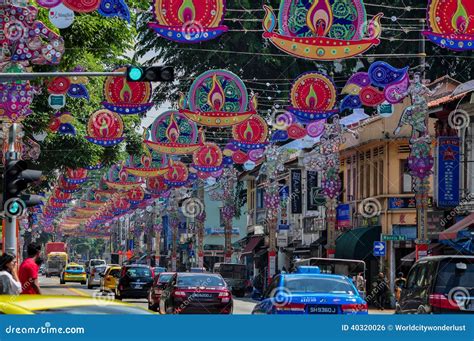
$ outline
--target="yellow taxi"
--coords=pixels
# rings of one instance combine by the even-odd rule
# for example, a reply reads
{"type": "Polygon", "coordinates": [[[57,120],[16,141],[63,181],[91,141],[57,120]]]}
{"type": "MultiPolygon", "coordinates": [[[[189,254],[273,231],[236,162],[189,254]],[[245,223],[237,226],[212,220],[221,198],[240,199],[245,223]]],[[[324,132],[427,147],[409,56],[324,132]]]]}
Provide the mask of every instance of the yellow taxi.
{"type": "Polygon", "coordinates": [[[101,273],[100,286],[100,291],[107,292],[115,292],[116,286],[117,286],[117,282],[120,277],[121,271],[121,266],[119,265],[109,265],[106,270],[102,275],[101,273]]]}
{"type": "Polygon", "coordinates": [[[81,265],[76,263],[68,263],[62,272],[60,276],[60,284],[64,284],[67,282],[79,282],[82,284],[86,284],[87,276],[84,266],[81,265]]]}
{"type": "Polygon", "coordinates": [[[0,295],[0,314],[84,314],[88,315],[101,314],[151,314],[152,312],[140,307],[114,300],[112,296],[89,297],[71,296],[26,295],[0,295]]]}

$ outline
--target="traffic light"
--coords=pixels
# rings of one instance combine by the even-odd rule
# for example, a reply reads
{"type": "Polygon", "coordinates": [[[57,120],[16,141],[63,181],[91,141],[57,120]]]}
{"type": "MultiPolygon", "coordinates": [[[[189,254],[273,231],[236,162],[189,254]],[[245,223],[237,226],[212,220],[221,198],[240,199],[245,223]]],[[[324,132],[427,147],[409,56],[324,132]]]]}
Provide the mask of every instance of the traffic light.
{"type": "Polygon", "coordinates": [[[3,206],[5,214],[6,214],[12,217],[20,216],[26,207],[36,206],[42,202],[42,197],[38,195],[26,194],[21,195],[21,192],[27,188],[29,184],[35,182],[40,179],[42,172],[37,170],[29,170],[26,162],[22,160],[7,160],[4,173],[3,192],[3,206]]]}
{"type": "Polygon", "coordinates": [[[127,69],[126,78],[128,82],[169,82],[174,81],[174,68],[169,66],[156,66],[148,67],[128,66],[127,69]]]}

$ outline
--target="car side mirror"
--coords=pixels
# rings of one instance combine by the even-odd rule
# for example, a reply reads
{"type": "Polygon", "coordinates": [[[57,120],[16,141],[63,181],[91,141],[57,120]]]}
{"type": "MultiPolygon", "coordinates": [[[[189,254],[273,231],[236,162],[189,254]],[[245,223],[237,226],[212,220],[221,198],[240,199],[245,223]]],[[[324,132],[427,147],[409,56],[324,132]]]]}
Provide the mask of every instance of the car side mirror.
{"type": "Polygon", "coordinates": [[[466,271],[467,269],[467,265],[466,263],[458,262],[460,263],[456,263],[456,270],[459,271],[466,271]]]}

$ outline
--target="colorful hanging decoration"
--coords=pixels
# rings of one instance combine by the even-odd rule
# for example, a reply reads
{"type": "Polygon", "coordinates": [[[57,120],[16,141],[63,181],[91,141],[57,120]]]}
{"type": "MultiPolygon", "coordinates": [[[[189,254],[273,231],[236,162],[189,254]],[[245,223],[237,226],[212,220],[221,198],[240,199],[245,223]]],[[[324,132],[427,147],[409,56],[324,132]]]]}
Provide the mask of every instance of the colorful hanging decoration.
{"type": "Polygon", "coordinates": [[[256,95],[253,95],[249,101],[247,89],[245,85],[239,77],[233,73],[225,70],[210,70],[197,77],[191,86],[187,98],[182,94],[179,104],[179,111],[191,120],[200,125],[212,127],[229,127],[244,122],[256,113],[257,105],[256,95]]]}
{"type": "Polygon", "coordinates": [[[335,86],[332,80],[328,76],[315,72],[309,72],[301,75],[294,81],[290,94],[291,105],[285,109],[288,111],[280,115],[276,118],[275,131],[272,137],[272,141],[276,142],[285,141],[288,139],[300,139],[309,136],[314,138],[318,137],[323,133],[326,120],[339,111],[335,108],[337,94],[335,86]]]}
{"type": "Polygon", "coordinates": [[[135,176],[130,176],[127,172],[124,167],[120,167],[116,166],[111,167],[108,173],[107,179],[104,179],[104,183],[111,189],[122,191],[128,191],[142,186],[142,181],[138,181],[135,176]]]}
{"type": "MultiPolygon", "coordinates": [[[[104,84],[104,92],[105,102],[102,103],[106,109],[123,115],[144,113],[150,109],[154,103],[150,103],[152,87],[150,82],[128,82],[125,77],[107,77],[104,84]]],[[[125,72],[127,68],[121,67],[114,70],[114,72],[125,72]]]]}
{"type": "Polygon", "coordinates": [[[88,136],[84,137],[90,142],[102,146],[107,147],[116,145],[124,140],[123,133],[123,129],[124,127],[122,119],[118,114],[105,109],[101,109],[93,113],[90,117],[87,128],[88,136]]]}
{"type": "Polygon", "coordinates": [[[153,11],[155,22],[148,24],[158,35],[166,39],[181,43],[197,43],[210,40],[219,36],[228,30],[227,26],[222,25],[223,20],[225,13],[225,0],[208,0],[204,1],[192,0],[153,0],[153,11]]]}
{"type": "Polygon", "coordinates": [[[202,179],[206,179],[216,172],[220,171],[222,168],[223,155],[221,150],[217,144],[209,142],[203,142],[202,146],[194,152],[193,157],[193,164],[190,166],[196,170],[197,170],[197,176],[202,179]]]}
{"type": "Polygon", "coordinates": [[[354,109],[362,107],[363,105],[373,107],[380,105],[386,101],[392,104],[400,103],[404,98],[400,95],[408,89],[409,84],[408,67],[402,69],[398,69],[385,62],[378,61],[371,64],[368,72],[359,72],[353,75],[348,81],[342,91],[346,96],[342,101],[340,107],[341,111],[348,109],[354,109]]]}
{"type": "Polygon", "coordinates": [[[177,187],[186,185],[188,181],[188,176],[189,174],[188,169],[184,163],[180,161],[174,161],[170,160],[170,161],[167,173],[164,175],[165,183],[166,184],[171,187],[177,187]]]}
{"type": "Polygon", "coordinates": [[[39,6],[53,10],[62,4],[71,10],[78,13],[90,13],[96,11],[101,15],[105,17],[117,17],[130,22],[130,12],[128,7],[124,0],[35,0],[39,6]]]}
{"type": "Polygon", "coordinates": [[[427,20],[429,29],[422,33],[432,42],[440,46],[451,50],[458,51],[474,50],[474,3],[469,0],[430,0],[427,11],[427,20]]]}
{"type": "Polygon", "coordinates": [[[141,156],[140,161],[140,166],[135,166],[131,155],[130,160],[130,166],[123,166],[124,170],[131,175],[145,178],[154,177],[158,176],[163,175],[167,172],[167,160],[164,155],[161,163],[157,165],[153,165],[153,160],[152,155],[146,147],[145,149],[145,153],[141,156]]]}
{"type": "Polygon", "coordinates": [[[58,185],[59,190],[65,193],[74,193],[79,191],[80,190],[80,186],[77,184],[72,183],[68,182],[64,176],[61,176],[59,180],[59,187],[58,185]]]}
{"type": "Polygon", "coordinates": [[[264,149],[267,144],[268,132],[268,126],[265,120],[260,115],[254,115],[246,121],[233,126],[232,129],[233,140],[228,144],[224,150],[224,155],[231,157],[233,162],[237,164],[243,164],[246,162],[250,161],[254,164],[258,163],[262,160],[264,149]]]}
{"type": "Polygon", "coordinates": [[[382,12],[378,14],[368,23],[364,5],[362,0],[281,0],[278,18],[279,33],[276,32],[277,20],[272,8],[265,5],[264,9],[266,14],[263,23],[264,32],[263,37],[268,39],[279,49],[296,57],[314,60],[322,60],[329,61],[348,58],[361,54],[380,43],[379,39],[382,31],[380,20],[383,16],[382,12]]]}
{"type": "Polygon", "coordinates": [[[0,15],[0,31],[5,33],[0,38],[0,43],[4,49],[0,56],[0,62],[28,62],[39,65],[48,64],[58,64],[64,51],[64,40],[57,34],[51,30],[40,21],[36,20],[38,13],[38,9],[33,6],[22,7],[11,5],[2,4],[0,15]]]}
{"type": "Polygon", "coordinates": [[[59,112],[54,115],[54,116],[51,122],[50,123],[49,127],[52,132],[56,132],[59,134],[67,135],[71,135],[75,136],[76,132],[75,128],[73,124],[74,120],[74,117],[68,112],[59,112]]]}
{"type": "MultiPolygon", "coordinates": [[[[34,95],[40,92],[27,81],[13,81],[11,82],[4,82],[0,83],[0,95],[2,99],[0,103],[0,114],[7,117],[11,122],[17,122],[22,120],[32,112],[30,108],[34,95]]],[[[7,63],[1,68],[3,72],[7,73],[16,72],[24,72],[24,68],[22,65],[14,63],[7,63]]]]}
{"type": "Polygon", "coordinates": [[[173,155],[192,154],[202,145],[198,138],[199,133],[196,125],[194,122],[190,121],[181,113],[174,111],[167,111],[156,118],[151,127],[149,134],[150,134],[149,138],[144,141],[149,147],[159,153],[173,155]]]}
{"type": "Polygon", "coordinates": [[[87,170],[84,168],[78,168],[74,169],[70,168],[66,168],[66,173],[64,178],[66,182],[74,184],[79,184],[83,183],[88,180],[87,179],[87,170]]]}
{"type": "Polygon", "coordinates": [[[147,178],[146,185],[146,190],[150,193],[154,195],[158,195],[159,196],[163,194],[168,190],[168,186],[165,182],[165,180],[163,176],[157,176],[153,177],[147,178]]]}

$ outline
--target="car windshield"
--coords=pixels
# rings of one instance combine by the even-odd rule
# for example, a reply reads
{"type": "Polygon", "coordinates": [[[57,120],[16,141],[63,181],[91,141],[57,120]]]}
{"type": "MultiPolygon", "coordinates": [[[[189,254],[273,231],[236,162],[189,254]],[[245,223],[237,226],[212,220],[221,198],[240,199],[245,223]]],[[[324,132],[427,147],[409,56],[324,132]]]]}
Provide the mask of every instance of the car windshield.
{"type": "Polygon", "coordinates": [[[245,279],[247,278],[246,273],[246,269],[245,265],[240,265],[234,264],[236,265],[228,264],[221,264],[220,267],[219,272],[223,278],[236,279],[245,279]]]}
{"type": "Polygon", "coordinates": [[[220,276],[212,275],[207,275],[204,274],[200,275],[178,275],[177,284],[178,287],[221,287],[225,286],[225,282],[220,276]]]}
{"type": "Polygon", "coordinates": [[[166,269],[162,267],[155,267],[154,269],[155,273],[159,273],[167,271],[166,270],[166,269]]]}
{"type": "Polygon", "coordinates": [[[306,277],[308,276],[293,276],[290,278],[285,278],[283,283],[286,290],[287,290],[291,293],[319,293],[342,294],[354,294],[354,290],[352,286],[347,280],[340,278],[306,277]]]}
{"type": "Polygon", "coordinates": [[[66,270],[71,271],[81,271],[84,269],[80,266],[70,266],[66,268],[68,269],[66,270]]]}
{"type": "Polygon", "coordinates": [[[104,315],[113,314],[111,315],[120,314],[152,314],[149,311],[135,307],[126,306],[98,305],[92,305],[88,306],[77,306],[57,308],[52,309],[38,310],[34,312],[37,314],[70,314],[93,315],[104,315]]]}
{"type": "Polygon", "coordinates": [[[109,273],[110,276],[118,277],[120,273],[120,269],[111,269],[109,273]]]}
{"type": "Polygon", "coordinates": [[[145,267],[135,267],[131,268],[128,268],[127,271],[127,275],[132,278],[145,277],[151,277],[152,275],[150,269],[145,267]]]}
{"type": "Polygon", "coordinates": [[[95,268],[96,272],[101,273],[105,271],[106,267],[104,266],[98,266],[96,267],[95,268]]]}
{"type": "Polygon", "coordinates": [[[105,264],[105,261],[103,260],[91,260],[90,262],[90,266],[94,266],[101,265],[105,264]]]}
{"type": "Polygon", "coordinates": [[[172,276],[172,274],[163,274],[159,276],[158,281],[160,283],[167,283],[170,279],[172,276]]]}
{"type": "Polygon", "coordinates": [[[461,287],[465,288],[474,294],[474,260],[469,260],[454,259],[442,262],[441,262],[439,266],[435,292],[440,293],[449,293],[453,288],[457,287],[461,287]],[[464,264],[467,269],[463,270],[456,269],[456,264],[464,264]]]}

